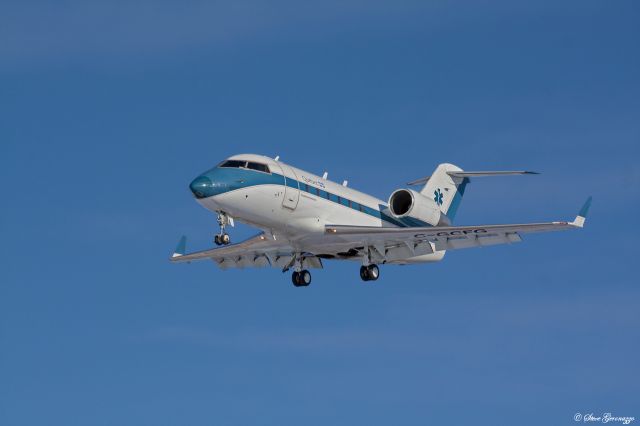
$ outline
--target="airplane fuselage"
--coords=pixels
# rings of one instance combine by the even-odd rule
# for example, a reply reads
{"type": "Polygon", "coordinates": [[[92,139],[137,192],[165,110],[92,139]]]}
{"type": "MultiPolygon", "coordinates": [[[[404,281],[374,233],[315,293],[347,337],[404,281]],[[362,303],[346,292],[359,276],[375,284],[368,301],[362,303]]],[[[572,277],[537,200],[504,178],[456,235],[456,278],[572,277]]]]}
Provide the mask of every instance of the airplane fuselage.
{"type": "MultiPolygon", "coordinates": [[[[222,163],[199,176],[190,185],[200,205],[213,212],[223,212],[235,219],[261,229],[275,238],[284,238],[300,251],[312,246],[317,253],[318,246],[323,246],[324,254],[340,257],[347,249],[334,238],[325,239],[325,226],[333,224],[360,226],[393,227],[429,226],[424,222],[411,218],[398,219],[392,216],[385,201],[336,183],[314,174],[264,156],[245,154],[230,157],[222,163]],[[198,183],[203,181],[210,182],[208,187],[202,184],[199,192],[198,183]],[[245,162],[244,166],[236,162],[245,162]]],[[[402,263],[409,263],[441,260],[443,252],[417,256],[402,263]]]]}

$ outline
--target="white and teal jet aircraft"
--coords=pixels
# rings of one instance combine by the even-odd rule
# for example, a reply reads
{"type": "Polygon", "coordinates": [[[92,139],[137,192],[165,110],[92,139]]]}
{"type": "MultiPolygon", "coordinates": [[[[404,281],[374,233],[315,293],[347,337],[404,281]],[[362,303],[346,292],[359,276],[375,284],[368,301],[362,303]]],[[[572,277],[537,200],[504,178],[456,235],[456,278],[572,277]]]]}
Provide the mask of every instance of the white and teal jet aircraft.
{"type": "Polygon", "coordinates": [[[221,247],[185,254],[186,237],[182,237],[170,261],[187,262],[210,258],[222,268],[272,266],[286,271],[293,269],[292,279],[294,286],[309,286],[311,279],[310,268],[323,268],[323,259],[352,260],[360,263],[360,278],[365,281],[376,281],[379,276],[378,264],[406,264],[436,262],[442,260],[447,250],[520,242],[523,233],[555,231],[583,228],[591,200],[589,196],[575,220],[541,223],[459,226],[452,224],[470,178],[535,173],[524,171],[469,172],[451,164],[439,164],[432,175],[406,184],[410,186],[423,185],[421,190],[399,189],[393,192],[387,202],[347,187],[347,183],[339,184],[329,181],[326,173],[321,177],[265,156],[244,154],[230,157],[191,181],[190,188],[196,199],[204,208],[216,213],[220,230],[213,240],[221,247]],[[254,237],[232,245],[226,227],[234,224],[234,219],[259,228],[263,231],[254,237]]]}

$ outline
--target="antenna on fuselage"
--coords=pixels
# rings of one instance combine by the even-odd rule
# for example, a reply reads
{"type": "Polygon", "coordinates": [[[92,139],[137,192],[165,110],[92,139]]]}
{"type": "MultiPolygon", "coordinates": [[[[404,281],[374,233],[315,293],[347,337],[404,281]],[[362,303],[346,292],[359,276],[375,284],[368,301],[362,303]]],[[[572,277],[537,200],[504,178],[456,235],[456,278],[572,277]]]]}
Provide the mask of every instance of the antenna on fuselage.
{"type": "Polygon", "coordinates": [[[325,180],[326,180],[328,176],[328,172],[326,170],[323,174],[322,178],[325,180]]]}
{"type": "Polygon", "coordinates": [[[348,180],[344,180],[342,184],[342,186],[347,187],[348,183],[348,180]]]}
{"type": "Polygon", "coordinates": [[[278,154],[274,159],[275,161],[279,161],[279,157],[280,158],[278,154]]]}

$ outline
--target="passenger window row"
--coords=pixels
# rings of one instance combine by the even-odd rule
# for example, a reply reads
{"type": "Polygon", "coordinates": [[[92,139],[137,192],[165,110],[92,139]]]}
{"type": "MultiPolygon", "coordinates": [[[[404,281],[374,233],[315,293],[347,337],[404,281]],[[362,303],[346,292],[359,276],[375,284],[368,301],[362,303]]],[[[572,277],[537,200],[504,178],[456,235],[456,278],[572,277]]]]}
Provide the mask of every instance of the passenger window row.
{"type": "Polygon", "coordinates": [[[350,200],[325,191],[315,187],[309,185],[305,183],[300,183],[300,190],[304,191],[313,195],[315,195],[333,202],[343,205],[352,209],[372,215],[376,215],[379,211],[373,209],[350,200]]]}
{"type": "MultiPolygon", "coordinates": [[[[365,206],[348,199],[309,185],[286,177],[286,186],[299,189],[308,193],[344,206],[401,226],[403,224],[396,221],[379,210],[365,206]]],[[[224,168],[235,168],[248,169],[270,174],[272,174],[268,166],[264,164],[242,160],[226,160],[217,167],[224,168]]]]}

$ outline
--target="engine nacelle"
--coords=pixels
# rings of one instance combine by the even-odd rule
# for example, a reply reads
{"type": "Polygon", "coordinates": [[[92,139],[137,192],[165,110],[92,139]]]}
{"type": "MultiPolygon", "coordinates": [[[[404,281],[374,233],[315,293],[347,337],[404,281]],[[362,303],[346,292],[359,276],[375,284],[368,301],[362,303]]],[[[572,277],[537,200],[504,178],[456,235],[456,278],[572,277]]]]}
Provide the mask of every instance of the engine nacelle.
{"type": "Polygon", "coordinates": [[[398,189],[391,194],[388,204],[390,211],[395,218],[403,218],[408,217],[420,220],[428,223],[434,226],[447,226],[451,224],[450,220],[445,214],[441,212],[439,207],[434,200],[410,189],[398,189]]]}

